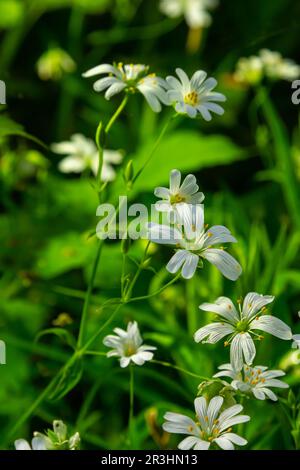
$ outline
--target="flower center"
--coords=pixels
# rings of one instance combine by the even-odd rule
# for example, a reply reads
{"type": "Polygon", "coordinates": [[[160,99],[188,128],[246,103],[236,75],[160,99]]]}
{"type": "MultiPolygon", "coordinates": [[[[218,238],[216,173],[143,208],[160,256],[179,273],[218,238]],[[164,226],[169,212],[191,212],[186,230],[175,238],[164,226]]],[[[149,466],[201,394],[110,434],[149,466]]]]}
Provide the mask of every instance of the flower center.
{"type": "Polygon", "coordinates": [[[199,97],[197,92],[193,91],[184,96],[184,102],[192,106],[196,106],[199,102],[199,97]]]}
{"type": "Polygon", "coordinates": [[[132,344],[128,344],[124,346],[124,354],[126,357],[130,357],[136,353],[136,347],[132,344]]]}
{"type": "Polygon", "coordinates": [[[236,327],[237,331],[242,332],[246,332],[248,329],[248,324],[247,320],[240,320],[236,325],[236,327]]]}
{"type": "Polygon", "coordinates": [[[187,201],[185,197],[180,195],[181,194],[175,194],[170,197],[170,203],[173,204],[177,204],[183,202],[187,201]]]}

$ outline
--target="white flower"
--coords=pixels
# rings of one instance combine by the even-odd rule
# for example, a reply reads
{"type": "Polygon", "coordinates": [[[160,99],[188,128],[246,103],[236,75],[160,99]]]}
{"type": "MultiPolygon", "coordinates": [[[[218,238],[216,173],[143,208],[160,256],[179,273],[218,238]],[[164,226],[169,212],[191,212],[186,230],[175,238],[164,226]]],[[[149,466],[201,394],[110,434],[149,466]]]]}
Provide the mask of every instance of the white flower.
{"type": "Polygon", "coordinates": [[[207,73],[200,70],[194,73],[190,80],[187,74],[181,69],[177,67],[176,72],[180,80],[172,76],[168,76],[166,79],[169,87],[167,92],[170,101],[173,105],[178,113],[183,114],[187,114],[189,117],[194,118],[200,113],[204,120],[209,121],[212,119],[211,113],[213,112],[219,115],[224,114],[224,109],[214,102],[223,102],[227,100],[223,94],[211,91],[216,87],[217,83],[216,79],[212,78],[206,79],[207,73]]]}
{"type": "MultiPolygon", "coordinates": [[[[97,175],[99,161],[98,152],[96,145],[93,141],[80,134],[75,134],[71,136],[70,141],[52,144],[51,148],[53,152],[60,154],[68,154],[59,164],[59,170],[64,173],[80,173],[87,169],[91,169],[94,174],[97,175]]],[[[122,154],[117,151],[105,149],[103,153],[102,181],[114,181],[116,174],[112,164],[119,164],[122,160],[122,154]]]]}
{"type": "Polygon", "coordinates": [[[240,58],[237,64],[235,74],[234,72],[234,77],[236,81],[253,85],[255,85],[260,82],[263,77],[264,72],[263,67],[263,63],[260,57],[255,56],[251,56],[248,58],[240,58]]]}
{"type": "Polygon", "coordinates": [[[47,450],[45,439],[42,437],[34,437],[31,442],[31,447],[30,444],[24,439],[20,439],[16,440],[14,444],[16,450],[47,450]]]}
{"type": "Polygon", "coordinates": [[[282,370],[268,370],[268,368],[264,366],[259,366],[251,367],[247,365],[244,365],[242,371],[236,371],[231,364],[223,364],[217,368],[221,371],[214,375],[215,378],[222,377],[228,377],[232,379],[231,385],[234,389],[239,390],[245,393],[252,393],[257,399],[262,400],[268,398],[274,401],[277,401],[277,397],[270,387],[286,388],[290,387],[284,382],[276,378],[286,375],[282,370]]]}
{"type": "Polygon", "coordinates": [[[107,76],[98,80],[94,83],[94,91],[99,92],[106,90],[105,97],[108,101],[113,96],[123,91],[133,93],[138,91],[143,95],[154,112],[161,112],[161,103],[169,105],[168,97],[165,90],[166,84],[162,78],[154,76],[156,74],[148,74],[149,67],[141,64],[125,64],[119,63],[118,65],[102,64],[91,69],[82,75],[85,77],[90,77],[105,74],[107,76]]]}
{"type": "Polygon", "coordinates": [[[195,175],[190,174],[186,176],[181,184],[181,172],[175,169],[170,172],[170,188],[161,187],[157,187],[154,192],[155,196],[162,198],[161,201],[156,202],[155,206],[158,211],[167,212],[170,214],[174,214],[179,203],[200,204],[204,199],[204,195],[202,192],[198,192],[199,187],[197,184],[195,175]]]}
{"type": "Polygon", "coordinates": [[[292,348],[296,349],[296,348],[300,349],[300,334],[296,334],[292,336],[293,343],[292,344],[292,348]]]}
{"type": "Polygon", "coordinates": [[[169,17],[173,18],[177,18],[181,16],[184,16],[189,27],[197,29],[195,28],[208,27],[211,23],[211,16],[207,11],[217,6],[218,2],[217,0],[161,0],[160,5],[160,9],[163,13],[169,17]]]}
{"type": "Polygon", "coordinates": [[[104,345],[113,349],[107,353],[107,357],[119,357],[121,367],[124,368],[128,366],[131,361],[135,364],[141,366],[147,361],[149,361],[154,357],[152,351],[156,350],[156,347],[144,345],[140,334],[137,322],[129,322],[126,330],[115,328],[114,331],[117,335],[109,335],[104,338],[103,343],[104,345]]]}
{"type": "Polygon", "coordinates": [[[216,313],[220,318],[220,322],[214,322],[201,328],[195,333],[194,338],[196,342],[211,343],[215,343],[229,335],[229,337],[224,344],[226,346],[230,344],[230,361],[234,369],[238,371],[242,369],[244,363],[251,365],[255,357],[256,351],[255,345],[252,336],[261,339],[263,338],[254,331],[258,330],[263,331],[284,340],[292,340],[291,328],[279,319],[273,316],[263,314],[266,310],[265,306],[274,300],[274,296],[264,296],[250,291],[245,297],[242,308],[239,303],[239,310],[237,310],[231,300],[226,297],[220,297],[213,303],[205,303],[198,307],[202,310],[216,313]]]}
{"type": "Polygon", "coordinates": [[[167,264],[166,269],[173,274],[181,270],[182,278],[189,279],[195,274],[199,261],[203,258],[216,266],[225,277],[231,280],[235,280],[240,276],[242,269],[237,261],[223,249],[212,248],[212,246],[221,243],[236,242],[236,240],[225,226],[213,226],[207,229],[204,225],[204,209],[202,205],[193,206],[189,204],[182,203],[177,205],[176,210],[177,226],[178,228],[152,223],[148,224],[148,238],[155,243],[175,245],[177,249],[175,253],[167,264]]]}
{"type": "Polygon", "coordinates": [[[167,412],[164,416],[166,421],[163,425],[164,430],[171,433],[181,434],[185,434],[189,436],[181,441],[177,448],[184,450],[192,449],[197,450],[208,450],[212,443],[217,444],[222,450],[234,450],[234,444],[242,446],[248,444],[245,439],[231,432],[231,427],[237,424],[248,422],[251,417],[239,414],[243,409],[242,405],[237,404],[220,412],[224,399],[220,396],[215,396],[208,404],[204,397],[197,397],[194,402],[196,417],[195,421],[189,417],[178,413],[167,412]]]}

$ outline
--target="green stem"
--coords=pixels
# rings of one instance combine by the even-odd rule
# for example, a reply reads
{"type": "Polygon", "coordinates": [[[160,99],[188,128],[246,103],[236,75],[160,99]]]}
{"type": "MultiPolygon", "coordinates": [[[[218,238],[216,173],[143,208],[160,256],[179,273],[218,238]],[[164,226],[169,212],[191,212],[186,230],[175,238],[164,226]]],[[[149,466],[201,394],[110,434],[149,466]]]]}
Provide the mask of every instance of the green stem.
{"type": "Polygon", "coordinates": [[[104,130],[104,134],[102,137],[102,122],[100,121],[97,128],[95,138],[96,143],[98,150],[99,158],[99,162],[97,174],[96,179],[99,189],[99,196],[101,192],[102,173],[103,163],[103,154],[106,143],[106,140],[109,132],[115,122],[125,107],[128,101],[128,95],[125,95],[121,103],[109,121],[104,130]]]}
{"type": "Polygon", "coordinates": [[[210,378],[193,373],[184,369],[180,367],[164,361],[161,361],[152,359],[150,362],[153,363],[179,371],[195,378],[197,378],[204,381],[209,381],[212,379],[210,378]]]}
{"type": "Polygon", "coordinates": [[[124,294],[124,302],[127,303],[130,299],[132,292],[133,289],[137,281],[139,276],[143,269],[149,247],[151,242],[149,240],[148,242],[145,249],[143,257],[135,274],[131,282],[126,290],[124,294]]]}
{"type": "Polygon", "coordinates": [[[141,296],[132,298],[128,301],[131,302],[133,302],[142,300],[146,300],[156,296],[157,295],[164,291],[165,289],[173,284],[180,278],[181,274],[179,272],[173,279],[156,291],[148,295],[141,296]]]}
{"type": "Polygon", "coordinates": [[[272,134],[277,162],[278,167],[281,173],[282,187],[287,206],[296,226],[300,229],[300,221],[299,202],[300,196],[291,154],[289,140],[287,131],[270,99],[266,90],[261,86],[257,91],[262,110],[268,125],[272,134]]]}
{"type": "Polygon", "coordinates": [[[113,320],[119,311],[122,305],[122,303],[120,303],[112,313],[106,321],[90,338],[81,349],[80,352],[81,354],[85,354],[85,353],[97,338],[100,334],[113,320]]]}
{"type": "Polygon", "coordinates": [[[129,368],[130,372],[129,395],[129,423],[128,427],[129,429],[129,437],[131,446],[132,446],[133,438],[133,428],[134,408],[134,366],[132,365],[131,364],[129,368]]]}
{"type": "Polygon", "coordinates": [[[84,333],[87,320],[87,317],[90,303],[92,291],[94,286],[94,282],[101,254],[103,243],[102,239],[98,244],[96,255],[93,266],[91,276],[86,295],[82,313],[79,331],[77,346],[80,348],[82,344],[83,340],[84,333]]]}

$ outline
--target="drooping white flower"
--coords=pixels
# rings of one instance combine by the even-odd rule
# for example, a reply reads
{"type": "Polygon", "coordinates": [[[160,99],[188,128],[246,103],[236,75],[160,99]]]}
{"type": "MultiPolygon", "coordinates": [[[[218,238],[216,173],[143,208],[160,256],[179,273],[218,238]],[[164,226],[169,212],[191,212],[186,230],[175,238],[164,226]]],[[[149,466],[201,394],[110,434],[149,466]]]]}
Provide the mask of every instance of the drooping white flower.
{"type": "Polygon", "coordinates": [[[225,337],[228,337],[224,344],[226,346],[230,345],[230,361],[234,369],[238,371],[242,369],[244,363],[251,365],[255,357],[256,351],[255,345],[252,337],[259,339],[263,337],[254,332],[260,330],[268,333],[283,340],[292,340],[291,328],[279,319],[273,316],[264,314],[266,310],[266,305],[270,303],[274,300],[273,296],[266,296],[251,292],[245,296],[242,309],[240,303],[238,311],[228,297],[220,297],[213,303],[205,303],[198,307],[202,310],[215,313],[220,317],[220,321],[212,323],[199,329],[194,336],[195,342],[209,343],[213,344],[225,337]]]}
{"type": "Polygon", "coordinates": [[[207,403],[204,397],[197,397],[194,402],[196,418],[194,420],[187,416],[178,413],[168,412],[164,415],[165,421],[162,428],[169,433],[184,434],[189,436],[181,441],[178,446],[179,449],[184,450],[194,449],[195,450],[208,450],[212,443],[217,444],[222,450],[234,450],[234,444],[242,446],[247,444],[247,440],[230,431],[233,425],[248,422],[251,417],[239,414],[243,409],[242,405],[237,404],[221,412],[221,408],[223,404],[224,400],[221,396],[216,396],[207,403]]]}
{"type": "Polygon", "coordinates": [[[47,450],[45,440],[43,437],[34,437],[31,442],[31,447],[30,444],[24,439],[20,439],[16,440],[14,444],[16,450],[47,450]]]}
{"type": "Polygon", "coordinates": [[[170,186],[169,188],[161,187],[157,187],[154,192],[155,196],[160,197],[160,201],[156,202],[155,206],[158,211],[165,212],[172,214],[176,211],[176,207],[181,203],[194,204],[200,204],[204,199],[204,195],[202,192],[198,192],[199,188],[194,175],[190,174],[186,176],[181,184],[181,172],[175,169],[170,172],[170,177],[169,181],[170,186]]]}
{"type": "Polygon", "coordinates": [[[76,64],[68,53],[62,49],[58,48],[52,48],[42,54],[37,63],[37,72],[41,80],[52,80],[56,81],[61,79],[65,73],[72,73],[76,68],[76,64]]]}
{"type": "Polygon", "coordinates": [[[117,335],[109,335],[104,338],[103,343],[104,345],[113,349],[107,353],[107,357],[119,357],[121,367],[124,368],[128,366],[132,362],[137,365],[142,366],[146,361],[150,361],[153,357],[153,351],[157,348],[152,346],[144,345],[140,333],[137,322],[129,322],[127,326],[127,331],[119,328],[115,328],[114,331],[117,335]]]}
{"type": "MultiPolygon", "coordinates": [[[[59,143],[54,143],[51,147],[52,151],[58,154],[68,154],[59,164],[59,170],[64,173],[80,173],[87,169],[91,169],[94,174],[97,175],[99,161],[98,152],[96,145],[93,141],[80,134],[75,134],[71,136],[70,141],[67,141],[59,143]]],[[[109,150],[105,149],[103,153],[102,181],[114,181],[116,174],[112,164],[117,164],[121,163],[123,157],[119,151],[109,150]]]]}
{"type": "Polygon", "coordinates": [[[292,344],[292,348],[296,349],[296,348],[300,349],[300,334],[296,334],[292,336],[293,343],[292,344]]]}
{"type": "Polygon", "coordinates": [[[211,113],[215,113],[221,116],[224,112],[224,108],[214,102],[222,102],[226,101],[226,97],[220,93],[211,91],[217,86],[217,80],[213,78],[207,78],[207,73],[201,70],[195,72],[190,80],[187,74],[181,69],[177,67],[176,72],[179,78],[168,76],[166,79],[168,86],[168,96],[171,103],[179,114],[187,114],[190,118],[195,118],[200,114],[204,120],[209,121],[212,119],[211,113]]]}
{"type": "Polygon", "coordinates": [[[227,377],[232,379],[231,385],[234,389],[239,390],[245,393],[254,395],[254,397],[260,400],[264,400],[267,398],[277,402],[277,397],[273,391],[269,389],[275,387],[282,388],[288,388],[289,385],[277,378],[286,375],[282,370],[268,370],[268,368],[264,366],[259,366],[251,367],[247,365],[244,365],[241,371],[236,371],[231,364],[225,364],[218,367],[220,371],[214,375],[215,378],[222,377],[227,377]]]}
{"type": "Polygon", "coordinates": [[[67,430],[67,426],[60,420],[53,420],[53,430],[49,429],[46,433],[35,432],[32,441],[32,448],[26,440],[20,439],[15,441],[15,446],[16,450],[78,450],[80,443],[80,436],[78,432],[71,436],[69,436],[67,430]]]}
{"type": "Polygon", "coordinates": [[[160,10],[167,16],[173,18],[177,18],[181,16],[184,16],[187,23],[190,28],[197,28],[206,27],[210,25],[212,20],[208,10],[212,9],[217,6],[218,2],[217,0],[160,0],[160,10]]]}
{"type": "Polygon", "coordinates": [[[194,274],[201,259],[205,259],[217,267],[224,276],[231,280],[235,280],[240,276],[242,269],[237,261],[223,249],[211,247],[215,245],[223,243],[236,242],[236,240],[225,226],[213,226],[207,229],[204,223],[204,207],[200,204],[193,206],[189,204],[182,203],[177,205],[176,212],[177,227],[173,227],[151,223],[148,226],[148,237],[153,243],[176,245],[176,251],[168,263],[166,269],[173,274],[181,270],[182,277],[189,280],[194,274]]]}
{"type": "Polygon", "coordinates": [[[105,97],[108,101],[113,96],[123,91],[131,93],[139,92],[143,95],[154,112],[161,112],[161,103],[169,105],[168,97],[165,90],[166,86],[165,80],[153,74],[149,74],[149,67],[142,64],[125,64],[119,63],[118,65],[102,64],[91,69],[82,75],[85,77],[91,77],[105,74],[107,76],[98,80],[94,83],[94,91],[99,92],[106,90],[105,97]]]}

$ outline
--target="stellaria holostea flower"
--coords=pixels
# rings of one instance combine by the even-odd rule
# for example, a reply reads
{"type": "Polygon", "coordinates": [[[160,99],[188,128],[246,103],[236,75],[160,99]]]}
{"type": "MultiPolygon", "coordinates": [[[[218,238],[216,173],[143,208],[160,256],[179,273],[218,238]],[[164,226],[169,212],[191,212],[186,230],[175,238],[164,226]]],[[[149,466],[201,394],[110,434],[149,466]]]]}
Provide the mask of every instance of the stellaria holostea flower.
{"type": "Polygon", "coordinates": [[[259,366],[251,367],[247,365],[244,365],[241,371],[235,371],[231,364],[225,364],[218,367],[220,371],[214,375],[215,378],[222,377],[227,377],[232,379],[231,385],[234,389],[239,390],[247,394],[253,394],[257,399],[262,400],[268,398],[274,401],[277,401],[277,397],[273,391],[269,389],[275,387],[282,388],[288,388],[289,385],[277,378],[286,375],[282,370],[268,370],[268,368],[264,366],[259,366]]]}
{"type": "Polygon", "coordinates": [[[142,366],[146,361],[150,361],[153,357],[153,351],[157,348],[152,346],[144,345],[140,333],[137,322],[129,322],[127,326],[127,331],[120,328],[115,328],[114,331],[117,335],[109,335],[104,338],[103,343],[106,346],[113,349],[107,353],[107,357],[119,357],[121,367],[124,368],[128,366],[132,362],[137,365],[142,366]]]}
{"type": "Polygon", "coordinates": [[[166,79],[168,86],[168,96],[171,103],[179,114],[187,114],[190,118],[195,118],[200,114],[204,120],[209,121],[212,119],[211,113],[215,113],[221,116],[224,112],[224,108],[214,102],[222,102],[226,101],[226,97],[220,93],[211,91],[217,86],[217,80],[214,78],[207,78],[207,73],[201,70],[195,72],[190,80],[187,75],[181,68],[177,68],[176,72],[180,80],[179,79],[169,75],[166,79]]]}
{"type": "Polygon", "coordinates": [[[198,192],[199,188],[195,176],[191,174],[186,176],[181,184],[181,171],[174,169],[170,173],[170,177],[169,182],[170,186],[169,188],[161,187],[157,187],[154,192],[155,196],[159,197],[162,199],[156,202],[155,206],[158,211],[166,212],[173,215],[175,210],[179,203],[185,203],[194,205],[199,204],[204,201],[204,195],[202,192],[198,192]]]}
{"type": "Polygon", "coordinates": [[[71,436],[68,435],[67,426],[60,420],[54,420],[53,423],[53,430],[49,429],[46,433],[35,432],[32,441],[32,449],[27,441],[23,439],[15,440],[15,446],[16,450],[78,450],[80,443],[80,436],[78,432],[71,436]]]}
{"type": "Polygon", "coordinates": [[[217,444],[222,450],[234,450],[234,444],[242,446],[246,445],[247,441],[236,434],[231,432],[233,426],[237,424],[248,422],[251,418],[246,415],[239,415],[243,408],[241,405],[237,404],[221,412],[224,400],[222,396],[216,396],[207,403],[204,397],[197,397],[194,402],[196,418],[194,420],[187,416],[178,413],[168,412],[164,415],[165,421],[162,428],[169,433],[184,434],[189,436],[184,439],[179,443],[178,448],[184,450],[194,449],[195,450],[208,450],[212,443],[217,444]]]}
{"type": "MultiPolygon", "coordinates": [[[[91,169],[94,174],[97,175],[99,161],[98,152],[96,145],[93,141],[80,134],[75,134],[71,136],[70,141],[67,141],[59,143],[54,143],[51,147],[52,151],[58,154],[68,154],[59,164],[59,170],[64,173],[80,173],[87,169],[91,169]]],[[[116,174],[112,164],[117,164],[121,163],[123,156],[119,151],[105,149],[103,153],[102,181],[114,181],[116,174]]]]}
{"type": "Polygon", "coordinates": [[[204,303],[198,307],[202,310],[216,313],[220,320],[219,322],[214,322],[201,328],[195,333],[194,338],[196,342],[209,343],[214,344],[226,336],[229,338],[224,342],[225,347],[230,345],[230,361],[234,369],[238,371],[241,370],[244,364],[251,365],[255,357],[256,351],[255,345],[252,337],[259,339],[264,338],[255,332],[258,330],[266,332],[274,336],[284,340],[292,340],[291,328],[279,319],[273,316],[265,314],[266,310],[266,305],[270,303],[274,300],[274,296],[266,296],[251,292],[246,295],[242,308],[240,302],[237,310],[230,299],[226,297],[220,297],[213,303],[204,303]]]}
{"type": "Polygon", "coordinates": [[[76,65],[72,58],[67,52],[60,48],[53,48],[43,53],[41,57],[38,59],[37,66],[37,71],[40,79],[45,80],[52,80],[56,81],[61,79],[65,73],[72,73],[76,69],[76,65]]]}
{"type": "Polygon", "coordinates": [[[194,29],[209,26],[212,21],[210,13],[207,11],[217,6],[218,2],[217,0],[160,0],[160,10],[167,16],[173,18],[177,18],[183,15],[189,27],[194,29]]]}
{"type": "Polygon", "coordinates": [[[237,261],[223,249],[211,247],[215,245],[223,243],[236,242],[236,240],[225,226],[214,226],[207,228],[204,224],[204,209],[201,204],[195,205],[180,203],[176,208],[176,221],[179,223],[174,227],[152,223],[148,224],[148,237],[153,243],[176,245],[176,251],[168,263],[166,269],[173,274],[181,270],[182,278],[189,279],[194,275],[200,261],[205,259],[217,267],[222,274],[227,278],[231,280],[235,280],[240,276],[242,269],[237,261]]]}
{"type": "Polygon", "coordinates": [[[96,92],[100,92],[106,89],[105,98],[109,100],[113,96],[123,91],[131,93],[140,92],[144,97],[154,112],[160,112],[162,107],[161,104],[170,105],[169,100],[165,90],[166,86],[165,80],[153,74],[149,74],[149,67],[142,64],[126,64],[120,63],[116,65],[106,64],[102,64],[91,69],[82,75],[85,77],[91,77],[105,74],[107,76],[98,80],[94,83],[94,89],[96,92]]]}

